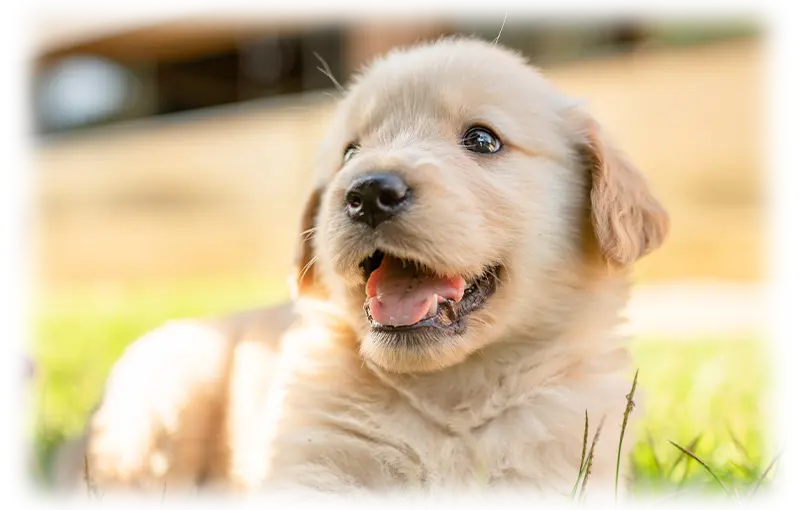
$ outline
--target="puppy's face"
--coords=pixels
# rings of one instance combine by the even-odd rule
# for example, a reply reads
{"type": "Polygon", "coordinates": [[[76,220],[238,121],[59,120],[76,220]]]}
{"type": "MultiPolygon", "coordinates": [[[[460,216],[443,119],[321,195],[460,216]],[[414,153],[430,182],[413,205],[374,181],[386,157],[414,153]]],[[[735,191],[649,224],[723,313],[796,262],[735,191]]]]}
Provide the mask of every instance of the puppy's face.
{"type": "Polygon", "coordinates": [[[352,87],[339,109],[320,155],[320,187],[308,204],[305,228],[315,227],[311,242],[303,244],[301,288],[315,285],[344,310],[360,337],[362,355],[386,369],[400,372],[437,370],[459,362],[478,349],[514,331],[529,331],[564,318],[579,291],[587,262],[594,250],[608,264],[621,268],[660,244],[666,231],[666,216],[650,195],[639,173],[602,141],[591,118],[573,109],[538,73],[513,53],[480,41],[449,40],[390,55],[370,68],[352,87]]]}

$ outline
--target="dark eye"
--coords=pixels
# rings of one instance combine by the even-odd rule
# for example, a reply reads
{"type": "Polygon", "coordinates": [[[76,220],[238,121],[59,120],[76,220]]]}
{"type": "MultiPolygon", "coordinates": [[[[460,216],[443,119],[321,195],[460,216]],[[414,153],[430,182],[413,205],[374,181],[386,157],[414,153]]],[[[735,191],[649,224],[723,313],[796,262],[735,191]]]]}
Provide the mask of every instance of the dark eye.
{"type": "Polygon", "coordinates": [[[357,152],[359,147],[354,143],[352,143],[348,145],[343,154],[343,162],[348,162],[357,152]]]}
{"type": "Polygon", "coordinates": [[[462,139],[462,144],[468,151],[484,154],[496,153],[502,146],[501,142],[493,132],[487,128],[475,126],[467,130],[462,139]]]}

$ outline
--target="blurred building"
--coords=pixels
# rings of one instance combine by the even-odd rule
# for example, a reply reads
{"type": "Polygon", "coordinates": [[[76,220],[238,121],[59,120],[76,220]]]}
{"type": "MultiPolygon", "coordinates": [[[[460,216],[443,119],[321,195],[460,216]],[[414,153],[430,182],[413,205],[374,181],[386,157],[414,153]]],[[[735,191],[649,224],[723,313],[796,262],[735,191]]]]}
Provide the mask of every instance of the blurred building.
{"type": "MultiPolygon", "coordinates": [[[[394,47],[455,33],[472,33],[494,40],[503,18],[480,22],[447,20],[339,23],[273,21],[256,19],[198,19],[151,23],[79,27],[58,32],[58,24],[44,25],[32,68],[31,91],[37,186],[36,235],[37,277],[44,286],[92,282],[145,282],[154,280],[255,275],[267,279],[282,279],[294,251],[295,221],[307,191],[316,148],[337,93],[330,78],[318,69],[324,65],[342,84],[366,62],[394,47]]],[[[702,230],[683,240],[683,259],[737,249],[747,260],[729,263],[731,278],[759,275],[760,256],[747,248],[760,233],[755,206],[760,207],[756,177],[761,170],[757,144],[750,130],[737,131],[730,118],[715,116],[713,108],[750,119],[759,115],[755,93],[760,54],[752,38],[758,31],[749,23],[657,25],[630,21],[586,24],[508,20],[500,41],[523,52],[536,64],[552,70],[557,84],[578,96],[596,97],[623,146],[646,164],[650,156],[654,181],[661,181],[667,195],[683,196],[685,184],[671,184],[665,154],[694,149],[697,167],[717,166],[700,185],[714,188],[716,176],[733,171],[745,176],[728,187],[737,212],[727,218],[715,217],[718,227],[731,220],[741,226],[743,235],[710,251],[701,244],[708,233],[702,230]],[[690,67],[656,69],[648,54],[664,60],[664,49],[721,40],[724,48],[693,62],[678,60],[690,67]],[[662,92],[678,103],[665,103],[653,92],[657,76],[682,74],[677,89],[662,92]],[[646,114],[640,105],[671,109],[682,102],[701,109],[688,117],[679,111],[646,114]],[[670,137],[710,145],[678,146],[670,137]],[[720,148],[716,136],[728,136],[729,145],[720,148]],[[720,85],[739,89],[719,96],[720,85]],[[636,113],[623,119],[622,110],[636,113]],[[704,65],[712,71],[697,74],[704,65]]],[[[695,222],[696,211],[677,215],[677,225],[695,222]]],[[[683,175],[692,175],[685,161],[669,161],[683,175]]]]}

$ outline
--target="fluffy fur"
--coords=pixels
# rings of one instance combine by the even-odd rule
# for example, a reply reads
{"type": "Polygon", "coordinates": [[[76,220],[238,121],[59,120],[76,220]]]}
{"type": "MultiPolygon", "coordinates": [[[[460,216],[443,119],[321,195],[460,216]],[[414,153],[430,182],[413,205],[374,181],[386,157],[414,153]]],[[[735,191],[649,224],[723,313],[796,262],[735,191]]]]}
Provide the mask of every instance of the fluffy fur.
{"type": "Polygon", "coordinates": [[[202,485],[226,490],[303,489],[340,493],[357,491],[441,494],[489,488],[558,496],[569,492],[579,469],[585,411],[590,419],[590,437],[604,415],[606,423],[595,453],[589,494],[612,492],[619,426],[633,375],[624,341],[613,332],[627,298],[629,265],[661,244],[667,232],[667,215],[650,193],[642,175],[611,145],[595,121],[558,92],[516,53],[478,40],[448,39],[392,53],[372,64],[347,91],[321,148],[315,187],[301,221],[297,297],[291,305],[210,321],[180,321],[166,325],[132,344],[112,371],[102,403],[89,425],[87,450],[91,477],[102,487],[161,489],[202,485]],[[483,308],[467,316],[466,333],[410,349],[391,347],[370,329],[363,311],[364,278],[357,264],[378,247],[419,262],[442,274],[479,275],[490,263],[502,266],[497,291],[483,308]],[[385,227],[368,236],[342,212],[345,189],[354,178],[376,169],[397,171],[415,191],[413,206],[385,227]],[[505,145],[496,155],[475,155],[459,145],[464,130],[477,123],[494,129],[505,145]],[[361,147],[356,157],[343,163],[342,152],[356,139],[361,147]]]}
{"type": "Polygon", "coordinates": [[[163,490],[165,497],[164,510],[183,509],[196,488],[206,508],[239,509],[250,496],[253,487],[263,475],[266,454],[258,448],[265,440],[262,415],[270,411],[264,406],[273,379],[278,378],[281,341],[294,318],[291,306],[287,305],[258,309],[216,319],[172,321],[144,335],[128,347],[111,371],[100,403],[92,414],[82,435],[65,443],[56,451],[50,467],[56,498],[64,505],[72,509],[98,508],[96,502],[86,502],[100,493],[103,497],[102,509],[159,509],[163,490]],[[85,478],[86,466],[94,489],[87,490],[85,478]]]}

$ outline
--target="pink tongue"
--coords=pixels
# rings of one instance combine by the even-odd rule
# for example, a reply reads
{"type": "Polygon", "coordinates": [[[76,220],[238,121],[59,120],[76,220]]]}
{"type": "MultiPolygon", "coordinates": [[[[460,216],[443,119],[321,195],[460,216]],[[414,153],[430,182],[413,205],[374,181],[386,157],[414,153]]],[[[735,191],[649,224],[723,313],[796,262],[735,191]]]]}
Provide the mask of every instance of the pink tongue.
{"type": "Polygon", "coordinates": [[[404,268],[401,260],[386,255],[379,268],[372,272],[366,286],[367,301],[372,319],[382,325],[397,326],[412,325],[436,314],[438,303],[451,299],[457,302],[462,299],[465,288],[464,279],[458,276],[445,278],[417,271],[412,264],[408,264],[404,268]]]}

